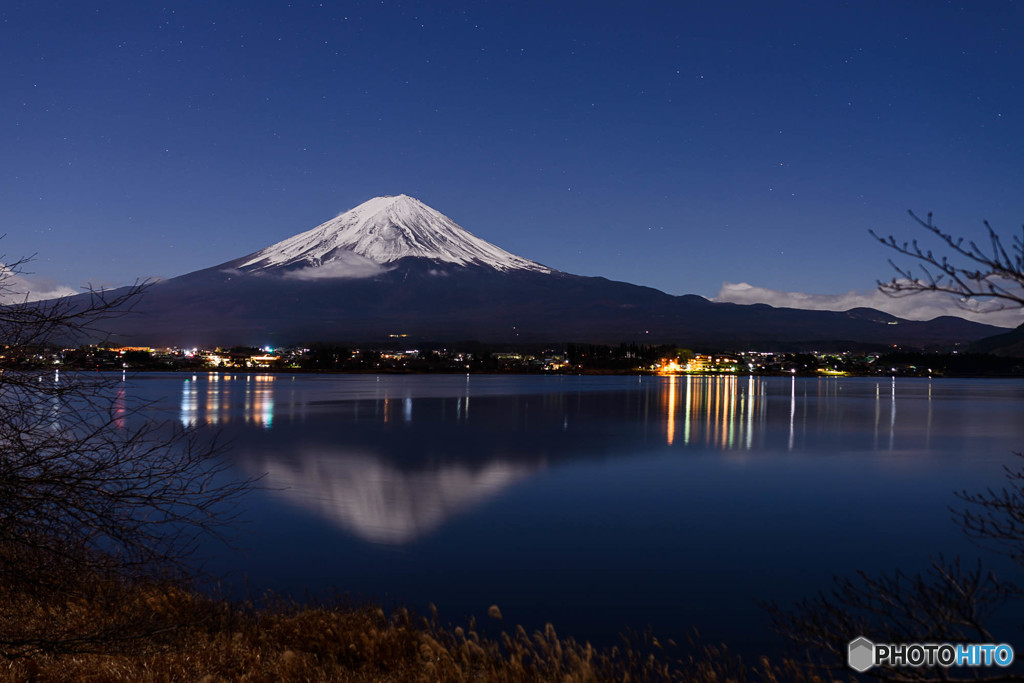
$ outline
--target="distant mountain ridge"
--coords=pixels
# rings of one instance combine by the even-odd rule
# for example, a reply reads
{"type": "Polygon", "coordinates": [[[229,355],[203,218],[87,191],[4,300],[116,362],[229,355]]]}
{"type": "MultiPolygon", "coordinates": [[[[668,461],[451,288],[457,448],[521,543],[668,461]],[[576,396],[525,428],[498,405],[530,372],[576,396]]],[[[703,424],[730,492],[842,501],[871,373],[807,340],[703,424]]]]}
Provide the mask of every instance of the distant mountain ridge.
{"type": "Polygon", "coordinates": [[[1010,330],[1001,330],[1002,333],[976,341],[972,344],[969,350],[978,353],[990,353],[994,355],[1007,357],[1024,358],[1024,324],[1010,330]]]}
{"type": "Polygon", "coordinates": [[[695,295],[673,296],[652,288],[562,272],[506,251],[475,236],[444,215],[410,196],[376,197],[312,229],[232,261],[153,284],[131,312],[110,322],[110,331],[123,343],[180,346],[302,344],[316,341],[366,343],[401,334],[424,341],[505,343],[624,342],[753,347],[812,345],[828,348],[868,344],[944,348],[985,338],[1005,330],[952,317],[923,322],[905,320],[871,309],[831,312],[712,302],[695,295]]]}

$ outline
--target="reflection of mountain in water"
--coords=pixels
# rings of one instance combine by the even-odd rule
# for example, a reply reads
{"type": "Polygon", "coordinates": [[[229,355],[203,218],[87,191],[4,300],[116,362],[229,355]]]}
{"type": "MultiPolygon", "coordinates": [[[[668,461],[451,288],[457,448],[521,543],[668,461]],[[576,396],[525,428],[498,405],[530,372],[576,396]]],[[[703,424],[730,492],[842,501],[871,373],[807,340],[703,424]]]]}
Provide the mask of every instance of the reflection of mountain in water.
{"type": "Polygon", "coordinates": [[[249,465],[265,475],[264,484],[277,490],[292,503],[311,510],[367,541],[394,544],[407,543],[435,530],[451,517],[498,494],[504,488],[530,475],[538,466],[496,461],[475,469],[459,464],[442,465],[436,469],[404,471],[369,453],[305,451],[277,459],[270,457],[252,461],[249,465]]]}
{"type": "Polygon", "coordinates": [[[857,414],[845,409],[838,380],[720,376],[681,376],[562,382],[524,378],[513,386],[507,378],[441,379],[353,378],[306,380],[269,376],[195,376],[183,384],[179,416],[183,423],[216,422],[234,438],[234,455],[249,472],[266,475],[263,483],[291,503],[314,512],[367,541],[396,544],[407,543],[441,527],[450,518],[495,497],[510,486],[553,464],[668,451],[697,453],[800,449],[815,440],[842,431],[839,423],[854,421],[873,426],[876,450],[884,433],[892,450],[897,423],[895,382],[883,392],[880,382],[850,384],[874,395],[872,414],[857,414]]]}

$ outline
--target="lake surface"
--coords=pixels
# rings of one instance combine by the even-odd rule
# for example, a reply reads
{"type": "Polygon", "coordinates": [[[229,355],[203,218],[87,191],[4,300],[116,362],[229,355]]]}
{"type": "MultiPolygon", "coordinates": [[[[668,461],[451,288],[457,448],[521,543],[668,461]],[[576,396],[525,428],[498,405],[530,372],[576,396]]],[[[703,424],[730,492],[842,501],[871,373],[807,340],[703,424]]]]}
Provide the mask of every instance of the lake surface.
{"type": "Polygon", "coordinates": [[[681,637],[697,626],[708,641],[724,640],[742,652],[770,652],[779,646],[755,600],[791,601],[828,588],[832,574],[924,568],[931,554],[978,554],[949,518],[955,491],[1002,487],[1002,469],[1024,445],[1024,382],[1012,380],[696,377],[230,375],[201,373],[128,376],[123,386],[127,400],[155,400],[154,412],[186,424],[214,423],[233,443],[229,458],[242,476],[264,475],[261,489],[250,494],[236,540],[245,553],[217,549],[207,568],[228,575],[236,594],[345,592],[405,604],[422,611],[435,602],[447,622],[482,614],[496,602],[509,622],[536,629],[550,620],[561,634],[609,645],[622,630],[651,628],[663,637],[681,637]]]}

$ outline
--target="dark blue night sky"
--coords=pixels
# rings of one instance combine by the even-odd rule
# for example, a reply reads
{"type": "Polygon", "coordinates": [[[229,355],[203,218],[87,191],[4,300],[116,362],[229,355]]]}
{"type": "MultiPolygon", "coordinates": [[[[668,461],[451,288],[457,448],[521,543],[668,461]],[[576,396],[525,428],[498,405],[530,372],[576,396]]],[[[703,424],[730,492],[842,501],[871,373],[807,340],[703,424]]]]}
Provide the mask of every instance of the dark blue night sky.
{"type": "Polygon", "coordinates": [[[227,261],[311,227],[378,194],[413,194],[491,243],[562,270],[647,284],[674,293],[718,294],[724,281],[793,292],[835,293],[872,289],[876,279],[888,279],[887,253],[866,231],[914,236],[906,210],[933,211],[940,226],[972,235],[984,219],[1009,232],[1024,223],[1024,6],[1010,2],[613,3],[609,2],[33,2],[0,6],[0,230],[8,256],[39,252],[33,270],[51,285],[122,284],[139,277],[172,276],[227,261]]]}

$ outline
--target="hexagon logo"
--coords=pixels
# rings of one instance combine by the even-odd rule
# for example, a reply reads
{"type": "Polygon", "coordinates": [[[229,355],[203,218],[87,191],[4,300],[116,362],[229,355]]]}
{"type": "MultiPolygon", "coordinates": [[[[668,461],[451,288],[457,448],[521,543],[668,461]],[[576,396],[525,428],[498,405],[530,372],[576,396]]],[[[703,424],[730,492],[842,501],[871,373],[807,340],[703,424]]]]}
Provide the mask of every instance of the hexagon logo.
{"type": "Polygon", "coordinates": [[[874,666],[874,644],[862,636],[849,643],[848,656],[848,662],[850,667],[858,672],[863,672],[874,666]]]}

